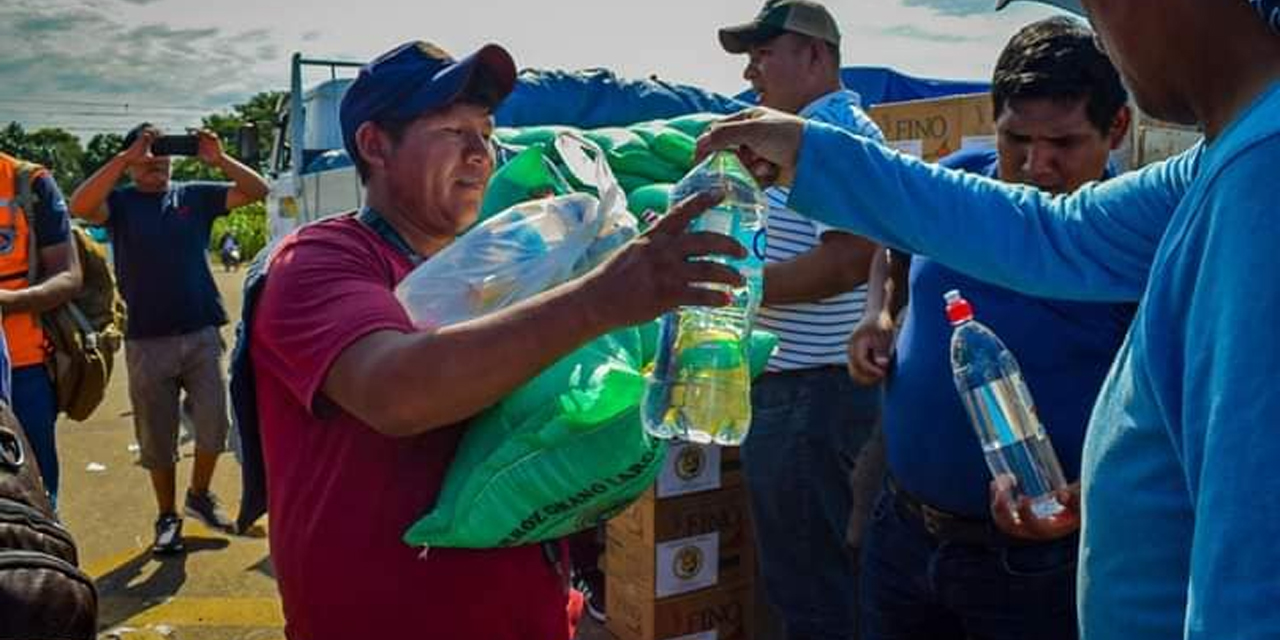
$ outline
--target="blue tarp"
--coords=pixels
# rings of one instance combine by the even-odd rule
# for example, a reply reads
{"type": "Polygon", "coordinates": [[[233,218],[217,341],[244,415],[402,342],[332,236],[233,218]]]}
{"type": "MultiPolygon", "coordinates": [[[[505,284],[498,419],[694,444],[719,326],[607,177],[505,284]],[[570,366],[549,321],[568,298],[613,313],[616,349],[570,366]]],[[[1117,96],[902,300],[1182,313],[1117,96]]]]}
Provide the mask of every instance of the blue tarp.
{"type": "Polygon", "coordinates": [[[584,129],[626,125],[649,120],[670,118],[690,113],[731,113],[750,106],[728,97],[690,86],[671,83],[656,79],[633,80],[620,77],[606,69],[571,71],[526,70],[521,72],[515,89],[494,116],[499,126],[522,126],[556,124],[569,125],[584,129]]]}
{"type": "MultiPolygon", "coordinates": [[[[842,80],[847,88],[858,93],[862,99],[862,108],[869,108],[878,104],[974,93],[987,93],[991,86],[986,82],[931,79],[914,77],[883,67],[858,66],[842,68],[842,80]]],[[[738,101],[755,104],[756,92],[748,90],[735,97],[738,101]]]]}
{"type": "MultiPolygon", "coordinates": [[[[561,124],[585,129],[632,124],[650,120],[671,118],[691,113],[732,113],[754,104],[755,94],[751,90],[732,98],[698,88],[654,79],[634,80],[621,78],[605,69],[579,71],[524,70],[520,74],[515,89],[494,115],[498,126],[523,126],[561,124]]],[[[849,67],[842,70],[842,79],[848,88],[860,94],[864,108],[883,103],[989,91],[988,83],[915,78],[883,67],[849,67]]],[[[303,171],[309,173],[350,165],[345,152],[339,149],[319,154],[303,171]]]]}

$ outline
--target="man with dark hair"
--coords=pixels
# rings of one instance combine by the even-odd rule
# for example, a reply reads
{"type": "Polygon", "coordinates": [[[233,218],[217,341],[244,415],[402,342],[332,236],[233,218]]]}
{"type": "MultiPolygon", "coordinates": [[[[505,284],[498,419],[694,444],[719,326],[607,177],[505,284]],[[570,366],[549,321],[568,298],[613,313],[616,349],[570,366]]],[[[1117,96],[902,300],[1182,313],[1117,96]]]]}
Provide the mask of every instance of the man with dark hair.
{"type": "MultiPolygon", "coordinates": [[[[1002,531],[993,524],[988,495],[989,475],[980,445],[952,383],[948,351],[950,328],[939,308],[944,292],[958,288],[1016,356],[1038,402],[1038,410],[1069,479],[1077,478],[1089,410],[1133,316],[1133,305],[1073,302],[1028,296],[963,276],[934,260],[895,253],[895,290],[910,292],[895,356],[889,369],[898,312],[881,314],[883,296],[875,296],[849,344],[850,370],[861,384],[876,384],[887,377],[884,424],[889,478],[864,538],[862,599],[865,639],[1076,638],[1075,573],[1078,519],[1065,517],[1049,532],[1002,531]]],[[[1025,26],[1008,42],[995,69],[992,88],[998,148],[944,157],[941,165],[1055,193],[1070,193],[1085,183],[1107,177],[1109,153],[1125,138],[1130,117],[1120,76],[1097,46],[1092,32],[1079,21],[1060,16],[1025,26]]],[[[884,287],[884,264],[874,267],[871,287],[884,287]]]]}
{"type": "Polygon", "coordinates": [[[210,487],[220,453],[224,450],[229,424],[222,360],[223,342],[218,328],[228,321],[209,266],[207,254],[213,221],[232,209],[264,198],[269,188],[261,176],[225,153],[216,135],[206,130],[197,132],[199,161],[223,171],[233,183],[172,182],[170,157],[153,153],[152,144],[162,132],[145,122],[129,132],[121,150],[74,191],[70,207],[72,214],[110,230],[117,280],[129,311],[125,344],[130,396],[141,464],[149,473],[158,510],[153,553],[170,554],[183,551],[182,521],[176,510],[176,466],[179,459],[180,395],[185,389],[196,438],[195,461],[183,511],[214,529],[229,530],[232,526],[210,487]],[[115,189],[126,173],[133,184],[115,189]]]}
{"type": "MultiPolygon", "coordinates": [[[[779,336],[778,348],[752,387],[752,422],[742,453],[765,593],[784,621],[790,638],[847,640],[856,634],[857,561],[844,540],[855,496],[846,480],[875,426],[880,408],[880,389],[855,386],[846,372],[845,341],[863,314],[868,268],[877,246],[870,242],[803,217],[786,208],[787,189],[766,189],[764,297],[757,324],[779,336]]],[[[757,93],[761,105],[829,124],[872,139],[883,139],[878,128],[860,107],[860,96],[842,86],[839,62],[840,32],[833,16],[822,4],[805,0],[769,0],[751,22],[719,30],[719,39],[726,52],[748,56],[743,75],[757,93]]]]}
{"type": "Polygon", "coordinates": [[[743,255],[743,248],[725,235],[684,232],[692,217],[716,200],[705,194],[678,204],[654,227],[587,275],[485,317],[445,327],[415,328],[393,291],[416,264],[431,258],[474,222],[492,169],[493,108],[513,89],[516,71],[508,52],[492,44],[458,61],[434,45],[414,41],[382,55],[363,68],[344,96],[339,113],[346,150],[361,163],[367,191],[366,205],[360,212],[326,219],[296,230],[275,248],[251,323],[250,343],[269,496],[271,549],[290,638],[317,640],[364,638],[474,638],[488,640],[564,640],[571,637],[581,603],[570,592],[563,543],[491,549],[434,548],[425,554],[401,541],[404,531],[434,503],[469,419],[569,352],[611,329],[645,322],[680,305],[726,305],[728,296],[695,283],[741,283],[731,267],[695,259],[713,254],[743,255]]]}
{"type": "MultiPolygon", "coordinates": [[[[1031,294],[1095,301],[1140,301],[1138,311],[1091,414],[1081,465],[1083,515],[1078,589],[1081,635],[1088,640],[1258,640],[1280,637],[1280,523],[1266,498],[1280,494],[1279,453],[1280,398],[1274,379],[1280,367],[1280,336],[1273,320],[1280,315],[1280,284],[1274,262],[1280,235],[1275,203],[1275,160],[1280,154],[1280,36],[1276,0],[1051,0],[1089,17],[1142,109],[1157,118],[1201,127],[1206,142],[1163,162],[1059,196],[926,165],[859,138],[782,114],[756,111],[713,126],[700,143],[700,152],[737,147],[759,177],[792,185],[789,205],[808,215],[940,261],[957,270],[1031,294]]],[[[1015,501],[1019,521],[1039,525],[1025,496],[1015,501]]]]}

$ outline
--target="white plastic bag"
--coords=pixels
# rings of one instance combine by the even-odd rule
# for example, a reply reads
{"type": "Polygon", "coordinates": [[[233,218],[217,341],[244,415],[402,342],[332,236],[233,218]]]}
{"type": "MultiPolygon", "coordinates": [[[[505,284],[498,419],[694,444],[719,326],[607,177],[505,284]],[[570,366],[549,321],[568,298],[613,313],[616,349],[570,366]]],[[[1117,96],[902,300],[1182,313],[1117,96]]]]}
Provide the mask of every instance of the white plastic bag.
{"type": "Polygon", "coordinates": [[[543,291],[587,271],[639,233],[634,219],[627,211],[625,195],[610,170],[603,152],[593,143],[575,134],[565,133],[558,136],[555,145],[565,165],[583,183],[595,188],[600,197],[579,193],[536,200],[512,207],[482,222],[412,271],[399,285],[396,293],[417,327],[438,328],[490,313],[543,291]]]}

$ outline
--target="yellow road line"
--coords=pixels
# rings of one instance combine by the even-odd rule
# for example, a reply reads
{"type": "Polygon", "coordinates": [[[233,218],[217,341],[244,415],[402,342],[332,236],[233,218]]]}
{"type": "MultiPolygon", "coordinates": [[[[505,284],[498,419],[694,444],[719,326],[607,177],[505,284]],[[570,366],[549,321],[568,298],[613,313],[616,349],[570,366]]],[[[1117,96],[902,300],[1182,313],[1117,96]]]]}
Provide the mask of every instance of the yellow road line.
{"type": "MultiPolygon", "coordinates": [[[[139,554],[150,553],[149,546],[135,546],[118,553],[81,564],[81,569],[93,579],[97,580],[115,569],[136,558],[139,554]]],[[[191,537],[229,537],[225,532],[211,530],[198,521],[188,518],[184,523],[184,536],[191,537]]],[[[256,525],[265,529],[265,523],[256,525]]]]}
{"type": "Polygon", "coordinates": [[[135,547],[110,556],[82,564],[82,570],[94,580],[98,580],[118,567],[134,559],[141,553],[146,552],[146,547],[135,547]]]}
{"type": "MultiPolygon", "coordinates": [[[[283,627],[284,619],[279,601],[275,598],[174,597],[155,604],[114,625],[136,627],[162,624],[177,628],[192,627],[283,627]]],[[[101,603],[103,609],[108,610],[117,607],[124,607],[143,602],[140,598],[120,598],[106,597],[101,603]]]]}

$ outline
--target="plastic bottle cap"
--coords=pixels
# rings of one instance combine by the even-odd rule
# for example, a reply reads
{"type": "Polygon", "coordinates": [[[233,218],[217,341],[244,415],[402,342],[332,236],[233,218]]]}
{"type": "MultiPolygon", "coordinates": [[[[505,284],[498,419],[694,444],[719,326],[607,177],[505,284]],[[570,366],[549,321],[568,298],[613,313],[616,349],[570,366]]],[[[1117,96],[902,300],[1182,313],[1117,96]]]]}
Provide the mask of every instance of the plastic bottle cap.
{"type": "Polygon", "coordinates": [[[952,290],[945,293],[944,297],[946,301],[946,314],[951,324],[959,324],[973,319],[973,312],[972,307],[968,301],[963,298],[958,290],[952,290]]]}

